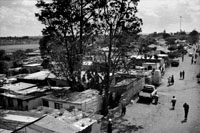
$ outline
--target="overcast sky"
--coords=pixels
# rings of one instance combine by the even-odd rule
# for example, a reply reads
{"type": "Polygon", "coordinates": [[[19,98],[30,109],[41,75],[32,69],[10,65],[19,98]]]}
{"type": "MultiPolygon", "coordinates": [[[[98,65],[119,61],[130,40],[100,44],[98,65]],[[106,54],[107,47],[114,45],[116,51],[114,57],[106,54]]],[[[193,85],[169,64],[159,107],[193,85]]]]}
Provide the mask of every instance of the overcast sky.
{"type": "MultiPolygon", "coordinates": [[[[142,18],[143,20],[142,32],[145,33],[162,32],[165,28],[166,32],[176,32],[180,30],[180,16],[182,16],[182,30],[185,30],[187,32],[191,32],[194,28],[200,33],[200,0],[141,0],[138,4],[138,16],[142,18]]],[[[35,6],[36,0],[0,0],[0,36],[26,36],[24,35],[32,36],[36,36],[41,35],[41,31],[43,26],[37,19],[34,14],[38,10],[35,6]]]]}

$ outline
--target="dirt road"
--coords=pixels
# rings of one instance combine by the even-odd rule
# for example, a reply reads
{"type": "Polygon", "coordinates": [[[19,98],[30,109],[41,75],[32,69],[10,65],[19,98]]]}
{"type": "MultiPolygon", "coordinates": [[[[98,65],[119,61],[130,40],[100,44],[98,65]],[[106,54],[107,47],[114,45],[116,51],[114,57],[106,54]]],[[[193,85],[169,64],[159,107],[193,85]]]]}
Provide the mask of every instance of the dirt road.
{"type": "MultiPolygon", "coordinates": [[[[162,85],[158,87],[159,99],[159,103],[158,105],[139,103],[135,103],[127,106],[127,112],[125,116],[121,119],[119,119],[119,123],[116,122],[112,125],[115,127],[113,132],[127,132],[150,133],[200,133],[200,86],[197,82],[196,76],[199,71],[200,73],[200,57],[198,57],[197,64],[191,64],[191,57],[185,55],[183,63],[181,58],[179,58],[181,64],[177,67],[172,67],[167,69],[165,74],[162,80],[162,85]],[[184,114],[183,105],[186,101],[190,107],[189,111],[188,120],[184,122],[184,114]],[[175,82],[173,86],[168,86],[167,82],[167,78],[172,75],[174,75],[175,82]],[[177,100],[175,110],[171,110],[172,105],[171,104],[171,100],[172,96],[176,96],[177,100]],[[180,71],[185,70],[185,79],[180,81],[180,71]],[[125,126],[120,128],[120,126],[127,125],[127,124],[131,126],[125,126]],[[131,131],[128,129],[122,129],[125,128],[132,128],[131,131]]],[[[192,51],[193,49],[189,50],[192,51]]]]}

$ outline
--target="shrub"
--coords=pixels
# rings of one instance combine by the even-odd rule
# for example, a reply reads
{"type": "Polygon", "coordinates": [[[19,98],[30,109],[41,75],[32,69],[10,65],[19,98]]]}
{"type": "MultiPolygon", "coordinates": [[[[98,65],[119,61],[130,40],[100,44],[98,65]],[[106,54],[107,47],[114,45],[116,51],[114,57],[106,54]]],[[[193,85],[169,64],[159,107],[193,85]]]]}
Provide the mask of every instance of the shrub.
{"type": "Polygon", "coordinates": [[[172,46],[168,47],[168,50],[173,51],[173,50],[177,50],[178,48],[178,47],[174,45],[175,46],[172,46]]]}

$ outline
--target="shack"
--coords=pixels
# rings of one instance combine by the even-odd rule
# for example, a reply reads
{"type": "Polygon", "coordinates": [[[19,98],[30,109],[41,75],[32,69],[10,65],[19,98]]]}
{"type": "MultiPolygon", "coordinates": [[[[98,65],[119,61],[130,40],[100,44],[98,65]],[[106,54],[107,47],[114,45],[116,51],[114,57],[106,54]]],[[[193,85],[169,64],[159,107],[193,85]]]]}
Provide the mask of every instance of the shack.
{"type": "Polygon", "coordinates": [[[142,78],[133,78],[125,79],[117,83],[115,86],[111,87],[110,92],[110,96],[112,96],[112,100],[114,101],[113,104],[115,104],[116,107],[121,101],[121,100],[125,99],[127,101],[125,102],[130,102],[133,97],[135,96],[142,90],[145,83],[145,81],[144,77],[142,78]]]}
{"type": "Polygon", "coordinates": [[[35,85],[37,84],[31,84],[20,82],[18,83],[5,85],[1,87],[0,86],[1,91],[0,96],[0,105],[4,108],[8,109],[23,110],[29,110],[37,107],[43,104],[42,103],[41,97],[46,95],[50,93],[51,90],[47,88],[39,88],[35,85]]]}
{"type": "Polygon", "coordinates": [[[50,114],[47,115],[27,125],[20,129],[19,129],[15,131],[24,132],[30,132],[39,133],[43,132],[48,133],[86,133],[100,133],[101,129],[100,131],[101,124],[99,121],[91,117],[82,117],[82,114],[80,117],[77,115],[71,115],[73,114],[65,110],[63,114],[62,115],[50,114]]]}
{"type": "Polygon", "coordinates": [[[74,109],[74,108],[87,112],[97,112],[101,110],[102,101],[102,97],[97,90],[91,90],[93,89],[86,90],[82,92],[70,92],[69,90],[65,90],[66,89],[62,90],[57,90],[53,93],[50,95],[46,96],[42,98],[43,100],[43,106],[44,106],[57,109],[63,109],[61,108],[68,109],[74,109]]]}

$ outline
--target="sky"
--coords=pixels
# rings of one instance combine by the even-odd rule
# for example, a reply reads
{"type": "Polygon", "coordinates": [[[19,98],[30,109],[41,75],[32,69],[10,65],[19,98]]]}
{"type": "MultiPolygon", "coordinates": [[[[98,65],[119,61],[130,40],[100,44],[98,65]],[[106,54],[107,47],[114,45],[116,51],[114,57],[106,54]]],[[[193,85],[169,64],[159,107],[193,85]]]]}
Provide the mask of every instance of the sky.
{"type": "MultiPolygon", "coordinates": [[[[195,29],[200,33],[200,0],[141,0],[138,4],[138,11],[137,16],[143,19],[142,33],[163,32],[165,29],[167,33],[180,31],[180,16],[182,16],[181,21],[181,28],[183,31],[190,32],[195,29]]],[[[39,11],[35,6],[37,0],[0,0],[0,36],[37,36],[42,35],[41,31],[44,26],[37,19],[34,14],[39,11]]]]}

